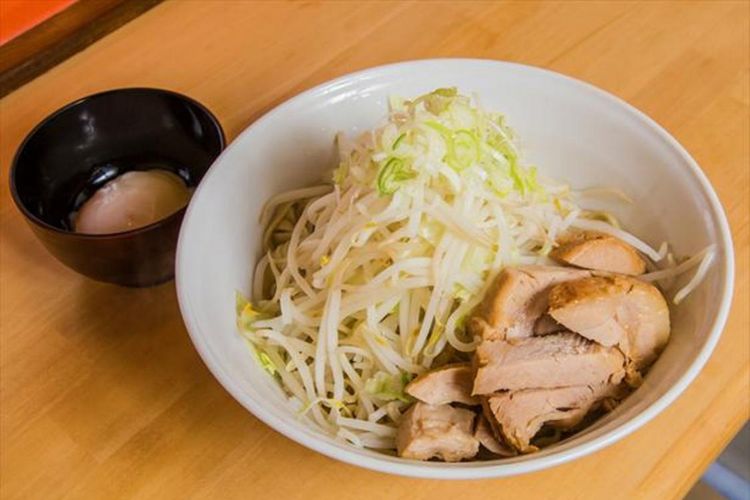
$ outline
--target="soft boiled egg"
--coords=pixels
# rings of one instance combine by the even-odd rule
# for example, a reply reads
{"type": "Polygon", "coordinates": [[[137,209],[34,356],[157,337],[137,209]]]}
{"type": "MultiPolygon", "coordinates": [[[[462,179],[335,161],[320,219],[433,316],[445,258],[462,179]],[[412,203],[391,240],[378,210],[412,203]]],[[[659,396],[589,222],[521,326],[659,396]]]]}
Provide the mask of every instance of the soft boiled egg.
{"type": "Polygon", "coordinates": [[[147,171],[133,171],[125,173],[108,182],[94,193],[82,206],[74,218],[74,230],[79,233],[96,234],[108,234],[126,231],[149,225],[168,216],[184,207],[190,198],[190,192],[185,183],[179,176],[165,170],[156,169],[147,171]]]}

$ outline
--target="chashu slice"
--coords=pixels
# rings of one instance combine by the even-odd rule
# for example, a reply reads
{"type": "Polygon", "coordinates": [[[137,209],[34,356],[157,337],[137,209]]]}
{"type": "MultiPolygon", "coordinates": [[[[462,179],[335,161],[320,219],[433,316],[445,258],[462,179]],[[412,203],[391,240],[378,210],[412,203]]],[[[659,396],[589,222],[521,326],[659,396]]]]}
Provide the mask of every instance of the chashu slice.
{"type": "Polygon", "coordinates": [[[535,452],[538,448],[530,442],[544,425],[548,424],[566,431],[577,426],[592,409],[605,398],[621,397],[622,393],[616,384],[605,383],[591,386],[562,387],[551,389],[531,389],[493,394],[484,398],[485,413],[491,413],[495,427],[509,445],[523,453],[535,452]]]}
{"type": "Polygon", "coordinates": [[[536,321],[533,330],[533,335],[538,336],[542,336],[554,333],[557,333],[566,331],[566,328],[549,315],[545,313],[536,321]]]}
{"type": "Polygon", "coordinates": [[[436,405],[458,402],[469,405],[480,405],[479,401],[471,394],[474,376],[474,370],[470,363],[458,363],[456,364],[446,365],[421,375],[413,380],[406,386],[405,391],[413,397],[425,403],[436,405]]]}
{"type": "Polygon", "coordinates": [[[479,447],[479,442],[474,436],[473,432],[475,413],[470,410],[459,408],[455,408],[449,405],[429,405],[417,401],[402,417],[397,433],[396,442],[398,455],[402,457],[423,460],[438,458],[448,462],[455,462],[473,457],[477,454],[479,447]]]}
{"type": "Polygon", "coordinates": [[[532,336],[535,323],[548,307],[547,296],[552,286],[562,282],[582,278],[590,275],[589,271],[553,266],[524,266],[520,267],[509,267],[502,270],[467,324],[471,334],[485,340],[500,340],[532,336]]]}
{"type": "Polygon", "coordinates": [[[534,388],[553,388],[580,385],[595,385],[607,382],[619,383],[625,375],[625,358],[618,349],[611,347],[604,347],[573,333],[566,332],[508,341],[484,341],[478,347],[475,354],[475,363],[477,368],[473,389],[473,395],[484,395],[504,390],[516,390],[534,388]]]}
{"type": "Polygon", "coordinates": [[[631,277],[614,275],[589,277],[555,286],[550,293],[550,315],[568,329],[604,346],[616,346],[632,361],[636,369],[640,370],[652,364],[664,348],[669,339],[670,329],[669,309],[664,298],[658,289],[652,285],[631,277]]]}
{"type": "Polygon", "coordinates": [[[477,422],[474,434],[475,437],[483,447],[492,453],[499,456],[508,457],[516,455],[516,451],[509,447],[497,437],[491,425],[483,413],[477,417],[477,422]]]}
{"type": "Polygon", "coordinates": [[[549,256],[562,263],[582,268],[631,275],[639,275],[644,273],[646,269],[646,262],[632,246],[613,236],[593,231],[575,231],[563,236],[559,241],[559,246],[551,251],[549,256]]]}

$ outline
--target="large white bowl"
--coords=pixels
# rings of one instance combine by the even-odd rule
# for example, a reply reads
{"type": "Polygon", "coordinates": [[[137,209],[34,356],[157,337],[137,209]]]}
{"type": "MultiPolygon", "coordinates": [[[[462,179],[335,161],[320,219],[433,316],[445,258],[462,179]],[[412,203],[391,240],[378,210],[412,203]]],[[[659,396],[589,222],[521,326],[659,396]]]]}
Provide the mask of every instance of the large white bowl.
{"type": "Polygon", "coordinates": [[[648,421],[676,399],[702,368],[720,337],[729,309],[733,285],[733,256],[730,232],[720,202],[700,168],[680,144],[651,119],[624,102],[592,86],[546,70],[515,64],[482,60],[443,59],[415,61],[374,68],[338,78],[288,100],[247,128],[215,162],[192,198],[181,230],[176,263],[176,280],[181,311],[195,347],[220,383],[246,408],[271,427],[299,443],[334,458],[379,471],[430,478],[474,478],[507,476],[541,469],[580,457],[619,440],[648,421]],[[405,460],[343,444],[304,425],[290,408],[277,385],[256,365],[235,329],[234,290],[248,293],[252,270],[260,249],[261,229],[258,220],[263,201],[280,191],[309,185],[320,179],[334,163],[333,137],[338,130],[353,134],[376,125],[383,119],[389,95],[415,96],[445,86],[457,86],[463,93],[476,92],[486,108],[503,112],[519,136],[526,157],[548,175],[567,181],[576,187],[616,185],[631,195],[637,203],[617,210],[626,227],[656,247],[666,238],[680,255],[692,254],[715,242],[719,254],[703,285],[673,311],[673,335],[667,348],[646,378],[645,383],[613,412],[573,438],[535,454],[497,461],[451,464],[405,460]]]}

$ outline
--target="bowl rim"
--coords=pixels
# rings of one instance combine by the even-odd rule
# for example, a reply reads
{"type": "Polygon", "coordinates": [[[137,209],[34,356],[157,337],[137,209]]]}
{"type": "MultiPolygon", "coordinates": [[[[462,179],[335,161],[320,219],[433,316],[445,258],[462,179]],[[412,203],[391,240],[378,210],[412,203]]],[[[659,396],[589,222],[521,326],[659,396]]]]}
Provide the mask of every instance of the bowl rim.
{"type": "Polygon", "coordinates": [[[205,105],[190,97],[175,91],[152,87],[123,87],[103,91],[77,98],[52,112],[35,125],[25,136],[16,149],[10,166],[8,179],[11,196],[16,206],[26,219],[45,230],[54,233],[83,239],[100,240],[118,238],[126,238],[147,232],[157,227],[171,223],[180,221],[186,212],[186,206],[147,225],[134,228],[129,230],[110,233],[81,233],[61,228],[48,223],[29,210],[19,194],[16,179],[21,154],[35,135],[42,129],[60,116],[92,99],[97,99],[114,94],[126,94],[124,93],[162,95],[176,98],[189,104],[205,115],[213,127],[219,141],[218,148],[214,159],[214,163],[227,146],[225,133],[218,119],[205,105]]]}
{"type": "MultiPolygon", "coordinates": [[[[265,424],[293,441],[331,458],[372,470],[404,476],[435,479],[476,479],[505,477],[542,470],[591,454],[616,442],[643,426],[676,400],[703,368],[718,342],[727,320],[734,288],[734,253],[731,233],[724,209],[709,180],[698,164],[678,141],[653,119],[624,100],[585,81],[544,68],[520,63],[480,58],[427,58],[380,65],[349,73],[317,85],[281,102],[245,128],[235,139],[239,140],[252,133],[253,129],[280,113],[300,100],[324,93],[352,81],[384,73],[397,74],[402,68],[411,69],[415,66],[437,64],[475,64],[496,66],[533,73],[547,78],[565,82],[597,95],[636,119],[644,127],[664,141],[679,156],[686,167],[686,173],[696,180],[708,201],[712,217],[717,222],[719,251],[724,263],[724,271],[720,277],[721,297],[718,311],[711,324],[709,333],[700,351],[680,377],[664,394],[629,420],[598,437],[563,451],[516,463],[488,462],[484,465],[448,464],[437,466],[433,463],[402,459],[394,462],[390,456],[374,457],[361,455],[356,448],[327,442],[316,436],[306,434],[301,427],[278,420],[272,412],[266,410],[263,403],[245,395],[224,372],[219,361],[213,357],[189,308],[189,293],[183,286],[181,275],[190,269],[183,262],[187,253],[184,236],[193,211],[197,210],[195,202],[204,182],[199,185],[188,207],[181,229],[177,247],[175,283],[179,307],[192,342],[208,369],[233,398],[265,424]]],[[[216,167],[233,148],[231,143],[207,171],[203,179],[207,179],[218,171],[216,167]]]]}

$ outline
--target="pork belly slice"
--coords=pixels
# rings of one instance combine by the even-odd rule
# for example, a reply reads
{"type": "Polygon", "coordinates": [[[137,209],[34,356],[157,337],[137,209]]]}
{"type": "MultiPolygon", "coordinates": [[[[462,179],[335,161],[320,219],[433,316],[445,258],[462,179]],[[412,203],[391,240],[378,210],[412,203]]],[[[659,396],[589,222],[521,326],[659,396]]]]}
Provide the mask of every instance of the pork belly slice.
{"type": "Polygon", "coordinates": [[[514,456],[518,453],[506,445],[502,440],[497,437],[493,428],[483,413],[477,417],[476,428],[474,434],[475,437],[483,447],[492,453],[499,456],[506,457],[514,456]]]}
{"type": "Polygon", "coordinates": [[[562,332],[566,331],[566,328],[549,315],[545,313],[541,316],[538,319],[535,323],[533,330],[533,335],[540,336],[548,335],[549,334],[562,332]]]}
{"type": "Polygon", "coordinates": [[[413,380],[406,386],[405,391],[413,397],[425,403],[436,405],[458,402],[468,405],[480,405],[479,401],[471,395],[474,375],[474,370],[470,363],[457,363],[443,366],[421,375],[413,380]]]}
{"type": "Polygon", "coordinates": [[[549,299],[550,303],[549,313],[558,322],[568,329],[604,346],[617,346],[638,369],[644,369],[654,362],[668,342],[670,333],[670,320],[668,306],[660,291],[651,284],[627,276],[614,275],[610,276],[594,276],[559,284],[551,289],[549,299]]]}
{"type": "Polygon", "coordinates": [[[639,275],[644,273],[646,268],[646,262],[632,246],[613,236],[593,231],[572,231],[561,237],[559,246],[551,251],[549,256],[562,263],[582,268],[631,275],[639,275]]]}
{"type": "Polygon", "coordinates": [[[581,385],[595,385],[607,382],[619,383],[625,375],[625,360],[623,354],[615,347],[604,347],[571,332],[566,332],[537,337],[532,337],[507,341],[498,340],[481,342],[475,353],[475,362],[477,370],[473,388],[473,395],[484,395],[504,390],[552,388],[581,385]]]}
{"type": "Polygon", "coordinates": [[[551,287],[555,284],[591,275],[588,271],[563,267],[545,266],[523,266],[519,267],[509,267],[502,270],[467,324],[471,334],[485,340],[499,340],[528,337],[532,335],[536,321],[547,309],[547,296],[551,287]]]}
{"type": "Polygon", "coordinates": [[[578,426],[587,414],[606,398],[622,397],[621,389],[616,384],[604,383],[591,386],[562,387],[551,389],[532,389],[504,392],[490,395],[484,398],[485,413],[491,414],[496,428],[510,446],[524,454],[538,450],[530,442],[546,423],[563,430],[569,430],[578,426]]]}
{"type": "Polygon", "coordinates": [[[475,413],[469,409],[455,408],[449,405],[431,405],[420,402],[416,402],[403,416],[398,429],[396,440],[398,456],[420,460],[426,460],[436,458],[449,462],[455,462],[473,457],[477,454],[479,447],[479,441],[474,437],[473,428],[475,413]]]}

